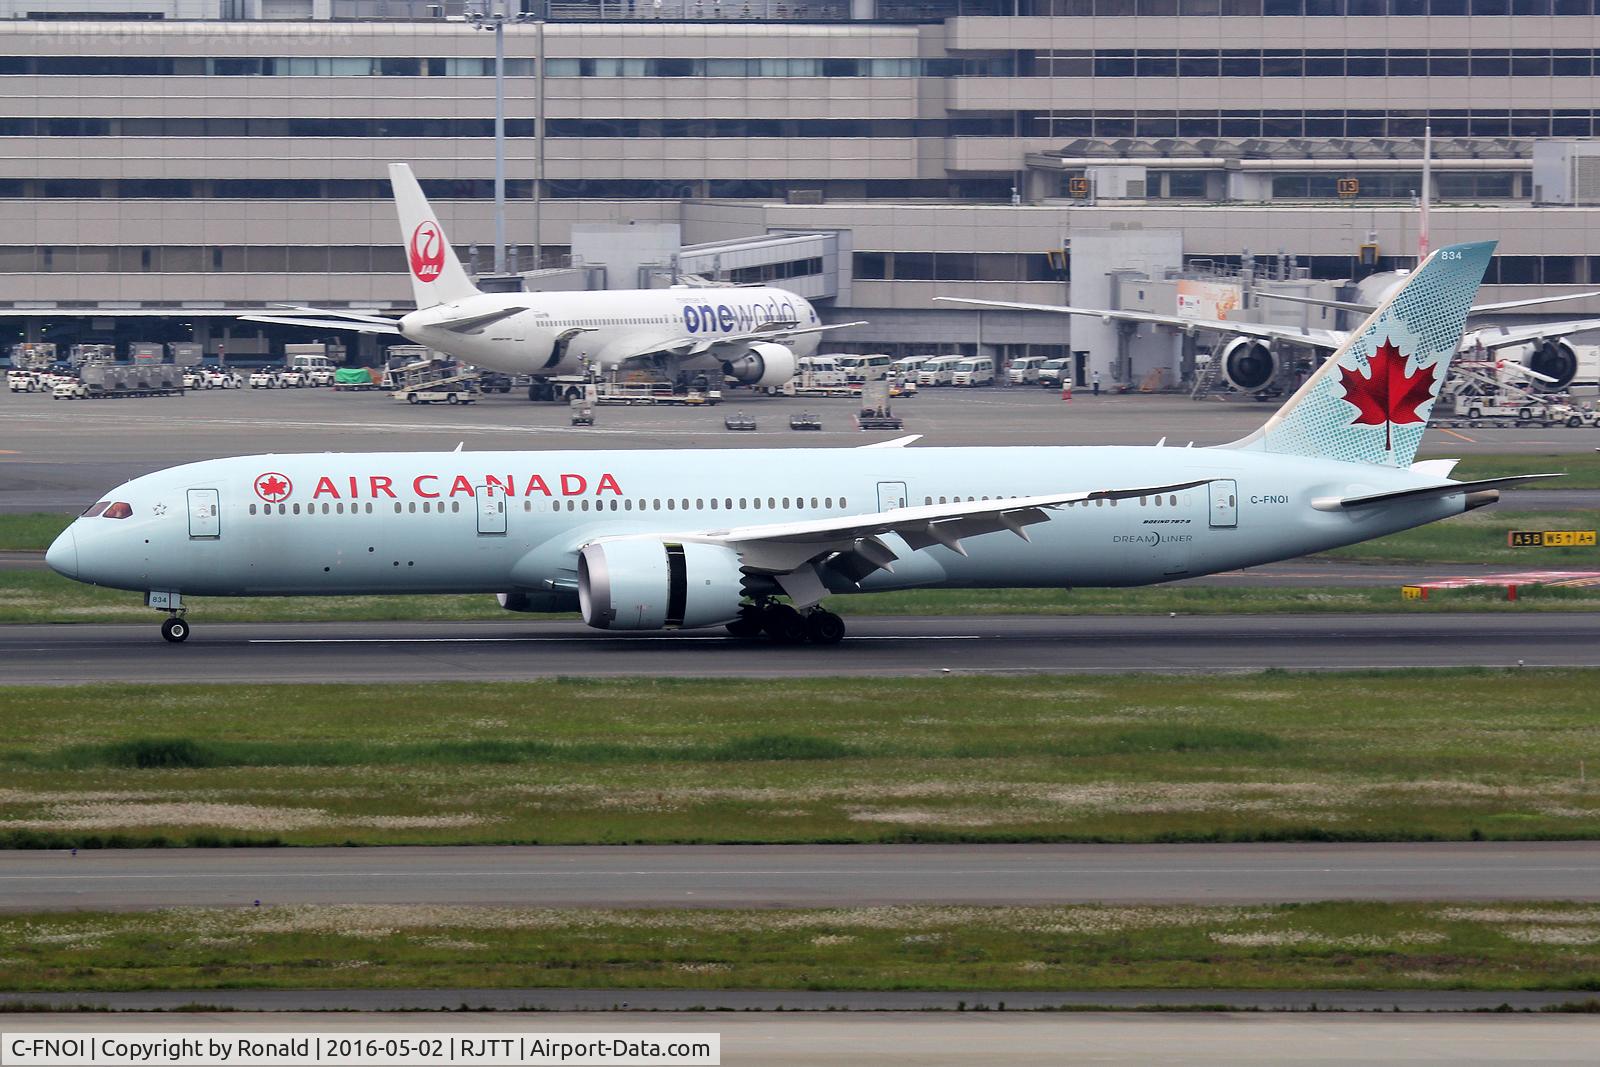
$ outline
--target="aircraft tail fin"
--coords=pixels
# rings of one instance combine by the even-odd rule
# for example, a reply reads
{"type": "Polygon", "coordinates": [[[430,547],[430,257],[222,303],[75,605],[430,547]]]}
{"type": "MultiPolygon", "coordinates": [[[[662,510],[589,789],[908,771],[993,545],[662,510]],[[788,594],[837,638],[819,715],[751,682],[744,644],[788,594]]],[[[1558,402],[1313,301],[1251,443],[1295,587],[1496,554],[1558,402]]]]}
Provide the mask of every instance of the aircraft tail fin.
{"type": "Polygon", "coordinates": [[[467,276],[409,166],[402,163],[393,163],[388,168],[402,235],[414,297],[419,310],[477,295],[481,292],[467,276]]]}
{"type": "Polygon", "coordinates": [[[1464,323],[1496,243],[1480,242],[1442,247],[1432,253],[1259,430],[1229,447],[1406,468],[1411,464],[1464,329],[1464,323]]]}

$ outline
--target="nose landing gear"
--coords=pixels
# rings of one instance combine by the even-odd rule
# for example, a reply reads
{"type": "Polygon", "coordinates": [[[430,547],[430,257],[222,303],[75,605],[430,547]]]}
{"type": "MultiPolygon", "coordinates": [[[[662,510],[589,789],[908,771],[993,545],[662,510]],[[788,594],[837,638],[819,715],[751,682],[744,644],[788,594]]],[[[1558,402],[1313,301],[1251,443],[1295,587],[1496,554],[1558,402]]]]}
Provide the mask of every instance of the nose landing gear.
{"type": "Polygon", "coordinates": [[[837,645],[843,640],[846,630],[843,618],[816,606],[804,614],[789,605],[766,600],[743,606],[739,618],[725,626],[731,636],[744,640],[752,640],[764,634],[771,643],[785,645],[815,644],[820,645],[837,645]]]}
{"type": "Polygon", "coordinates": [[[166,612],[169,617],[161,624],[161,632],[164,639],[171,643],[181,643],[189,637],[190,628],[184,617],[186,610],[183,603],[181,594],[172,592],[151,591],[146,594],[145,601],[147,607],[166,612]]]}

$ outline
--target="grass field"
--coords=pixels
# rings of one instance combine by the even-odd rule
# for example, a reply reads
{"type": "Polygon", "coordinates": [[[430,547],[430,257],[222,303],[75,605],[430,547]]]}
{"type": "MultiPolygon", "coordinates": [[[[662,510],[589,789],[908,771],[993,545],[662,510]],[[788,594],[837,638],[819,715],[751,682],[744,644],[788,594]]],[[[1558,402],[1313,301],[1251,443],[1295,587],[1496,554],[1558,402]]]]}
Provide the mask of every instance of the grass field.
{"type": "Polygon", "coordinates": [[[0,748],[0,844],[24,847],[121,844],[284,843],[288,844],[742,842],[1580,838],[1600,835],[1600,729],[1594,713],[1600,671],[1423,671],[1323,675],[1266,674],[1202,679],[1074,677],[744,681],[558,680],[513,684],[0,688],[7,732],[0,748]]]}
{"type": "Polygon", "coordinates": [[[1124,988],[1600,990],[1600,907],[1562,904],[1449,905],[1331,903],[1293,906],[1205,906],[1012,908],[922,907],[706,912],[530,910],[373,906],[28,915],[0,918],[0,991],[205,990],[251,988],[618,988],[885,990],[1104,990],[1124,988]]]}
{"type": "Polygon", "coordinates": [[[1492,506],[1425,526],[1324,553],[1329,558],[1352,560],[1383,560],[1430,564],[1455,563],[1503,563],[1514,568],[1600,570],[1600,547],[1510,548],[1507,535],[1510,530],[1596,529],[1600,514],[1593,511],[1548,512],[1510,511],[1492,506]]]}

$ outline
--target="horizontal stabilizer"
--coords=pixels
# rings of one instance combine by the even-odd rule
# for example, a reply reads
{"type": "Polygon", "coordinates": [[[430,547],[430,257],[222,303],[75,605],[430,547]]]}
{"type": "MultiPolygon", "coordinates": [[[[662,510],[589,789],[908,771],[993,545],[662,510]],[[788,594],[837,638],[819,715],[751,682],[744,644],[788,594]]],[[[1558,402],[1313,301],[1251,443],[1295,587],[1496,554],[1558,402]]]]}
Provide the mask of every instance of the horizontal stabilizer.
{"type": "Polygon", "coordinates": [[[361,320],[329,319],[316,319],[299,317],[266,315],[240,316],[241,321],[265,323],[270,324],[299,326],[322,330],[345,330],[364,334],[399,335],[401,330],[392,322],[386,324],[361,320]]]}
{"type": "Polygon", "coordinates": [[[455,318],[440,319],[428,322],[427,326],[464,334],[479,332],[489,326],[526,311],[526,307],[509,307],[490,312],[455,318]]]}
{"type": "Polygon", "coordinates": [[[274,303],[270,307],[305,315],[380,324],[394,324],[396,320],[392,317],[340,309],[331,309],[290,304],[274,303]]]}
{"type": "Polygon", "coordinates": [[[1562,473],[1511,476],[1462,482],[1450,482],[1438,485],[1350,497],[1323,497],[1312,500],[1312,507],[1324,511],[1338,511],[1403,501],[1425,499],[1504,488],[1532,481],[1563,477],[1562,473]]]}
{"type": "Polygon", "coordinates": [[[865,449],[879,449],[902,448],[907,447],[925,436],[917,433],[888,440],[879,441],[857,447],[865,449]]]}

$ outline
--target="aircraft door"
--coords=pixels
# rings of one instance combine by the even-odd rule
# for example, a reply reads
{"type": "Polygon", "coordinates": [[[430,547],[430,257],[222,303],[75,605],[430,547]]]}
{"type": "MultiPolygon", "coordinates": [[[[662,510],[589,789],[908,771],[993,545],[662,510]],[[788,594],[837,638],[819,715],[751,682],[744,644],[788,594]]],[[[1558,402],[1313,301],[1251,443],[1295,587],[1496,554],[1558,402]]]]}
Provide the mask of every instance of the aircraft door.
{"type": "Polygon", "coordinates": [[[878,503],[880,512],[906,507],[908,502],[906,482],[878,482],[878,503]]]}
{"type": "Polygon", "coordinates": [[[214,489],[190,489],[188,493],[189,535],[190,539],[218,539],[220,535],[220,520],[219,491],[214,489]]]}
{"type": "Polygon", "coordinates": [[[505,535],[507,531],[507,501],[505,493],[494,485],[477,486],[475,496],[477,503],[477,531],[480,536],[490,536],[505,535]]]}
{"type": "Polygon", "coordinates": [[[563,332],[553,341],[551,353],[543,368],[549,370],[557,368],[565,358],[569,347],[573,339],[586,331],[581,328],[573,328],[563,332]]]}
{"type": "Polygon", "coordinates": [[[1236,481],[1232,479],[1219,479],[1209,483],[1210,515],[1209,523],[1212,528],[1233,528],[1238,526],[1238,499],[1236,481]]]}

